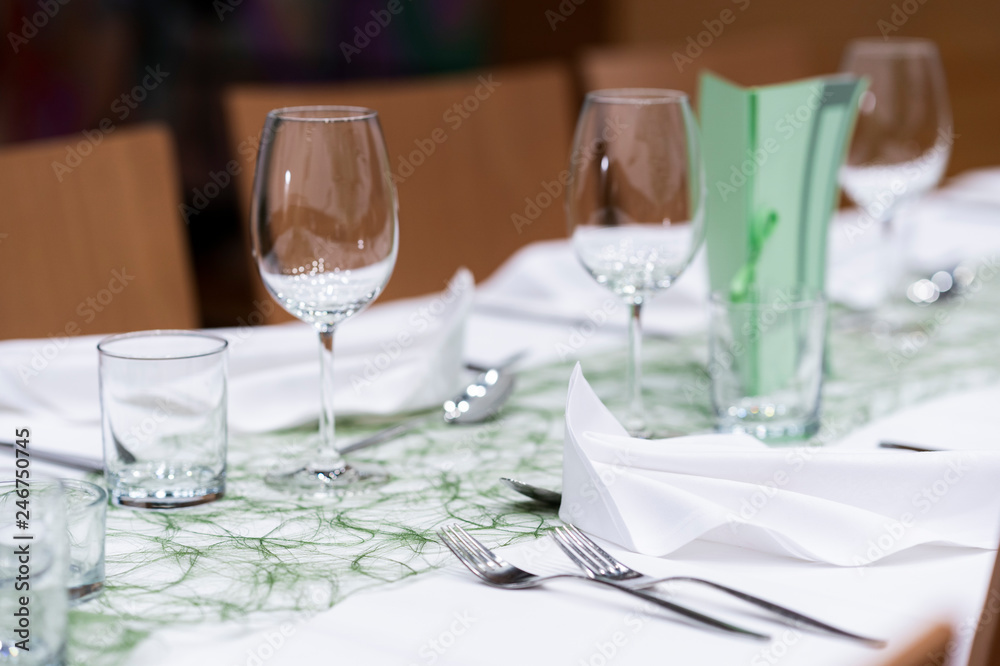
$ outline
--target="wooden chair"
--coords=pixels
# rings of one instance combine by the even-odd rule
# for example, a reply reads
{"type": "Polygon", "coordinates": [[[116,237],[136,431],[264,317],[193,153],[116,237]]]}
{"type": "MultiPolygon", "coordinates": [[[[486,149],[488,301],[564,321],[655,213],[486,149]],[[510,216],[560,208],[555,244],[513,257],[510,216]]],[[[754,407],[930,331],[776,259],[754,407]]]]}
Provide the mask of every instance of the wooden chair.
{"type": "MultiPolygon", "coordinates": [[[[523,68],[496,69],[488,72],[393,82],[299,87],[252,86],[230,89],[225,99],[244,220],[247,224],[256,149],[266,114],[273,108],[300,105],[355,105],[373,108],[379,113],[398,190],[400,217],[400,253],[392,278],[381,300],[441,291],[458,266],[468,266],[478,280],[485,278],[516,250],[531,241],[566,236],[561,175],[568,167],[573,113],[570,72],[557,63],[523,68]]],[[[254,267],[255,292],[258,298],[268,298],[254,267]]],[[[289,318],[275,307],[270,322],[289,318]]]]}
{"type": "Polygon", "coordinates": [[[931,627],[915,640],[901,651],[895,654],[887,661],[879,662],[879,666],[947,666],[951,663],[949,659],[949,645],[953,636],[952,628],[946,624],[939,624],[931,627]]]}
{"type": "Polygon", "coordinates": [[[110,126],[77,135],[0,148],[0,199],[4,206],[0,243],[0,338],[60,336],[159,328],[190,328],[199,325],[188,243],[179,209],[180,193],[172,136],[164,126],[152,125],[116,128],[110,126]]]}
{"type": "Polygon", "coordinates": [[[968,666],[995,666],[1000,663],[1000,607],[1000,555],[998,555],[979,620],[971,652],[968,666]]]}
{"type": "MultiPolygon", "coordinates": [[[[967,666],[995,666],[1000,663],[1000,602],[1000,555],[998,555],[987,591],[976,629],[967,666]]],[[[950,660],[951,652],[949,644],[954,634],[949,626],[942,624],[931,628],[905,650],[881,666],[944,666],[948,664],[959,666],[950,660]]]]}
{"type": "Polygon", "coordinates": [[[804,38],[781,31],[761,30],[750,33],[724,34],[699,52],[687,42],[626,46],[597,47],[584,51],[579,58],[579,73],[584,90],[630,87],[672,88],[687,92],[694,100],[700,70],[708,69],[741,85],[763,85],[821,74],[809,44],[804,38]]]}

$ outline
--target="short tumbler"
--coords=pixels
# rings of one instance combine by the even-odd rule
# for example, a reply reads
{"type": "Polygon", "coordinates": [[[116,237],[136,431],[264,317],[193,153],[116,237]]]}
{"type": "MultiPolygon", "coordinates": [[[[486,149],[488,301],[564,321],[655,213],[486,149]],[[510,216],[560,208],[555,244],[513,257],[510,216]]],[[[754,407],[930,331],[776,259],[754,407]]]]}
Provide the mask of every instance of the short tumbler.
{"type": "Polygon", "coordinates": [[[187,331],[150,331],[113,336],[99,342],[100,378],[105,476],[113,500],[120,505],[144,508],[174,508],[199,504],[221,498],[225,489],[227,438],[227,418],[226,341],[220,337],[187,331]]]}
{"type": "Polygon", "coordinates": [[[102,487],[86,481],[62,478],[61,483],[66,509],[69,540],[69,579],[67,585],[71,602],[78,605],[97,596],[103,591],[105,576],[105,546],[107,493],[102,487]]]}
{"type": "Polygon", "coordinates": [[[44,480],[37,475],[31,474],[9,481],[0,482],[0,663],[24,666],[47,666],[64,663],[67,639],[67,525],[60,484],[54,480],[44,480]]]}
{"type": "Polygon", "coordinates": [[[773,290],[746,294],[736,302],[728,295],[713,294],[710,303],[709,366],[712,400],[719,431],[748,433],[764,440],[789,440],[806,438],[818,432],[826,332],[826,303],[821,294],[796,290],[773,290]]]}

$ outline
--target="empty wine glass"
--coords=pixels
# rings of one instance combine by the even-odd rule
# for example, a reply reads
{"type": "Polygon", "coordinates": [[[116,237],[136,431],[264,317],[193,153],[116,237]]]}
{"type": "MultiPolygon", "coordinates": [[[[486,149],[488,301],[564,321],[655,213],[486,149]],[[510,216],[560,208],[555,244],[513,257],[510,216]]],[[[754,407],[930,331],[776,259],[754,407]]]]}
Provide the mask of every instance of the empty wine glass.
{"type": "Polygon", "coordinates": [[[900,236],[892,221],[903,205],[931,189],[939,182],[946,168],[953,140],[951,115],[943,67],[935,44],[931,40],[866,38],[852,41],[846,49],[840,70],[869,78],[869,88],[861,97],[858,117],[847,159],[839,174],[839,181],[846,193],[861,209],[859,228],[880,233],[881,298],[898,282],[901,274],[901,251],[894,240],[900,236]]]}
{"type": "Polygon", "coordinates": [[[377,112],[364,108],[331,106],[286,108],[270,111],[266,120],[255,175],[251,217],[253,251],[262,280],[275,300],[292,315],[315,326],[320,336],[321,394],[319,441],[311,457],[268,475],[267,482],[294,491],[321,494],[337,493],[360,480],[384,477],[379,471],[362,469],[345,463],[336,446],[333,395],[333,344],[335,327],[370,304],[382,292],[395,266],[398,243],[397,201],[377,112]]]}
{"type": "Polygon", "coordinates": [[[629,307],[629,348],[627,375],[629,409],[624,423],[630,434],[647,435],[641,391],[641,309],[648,299],[669,288],[690,264],[704,237],[703,219],[705,188],[697,126],[684,92],[650,89],[619,89],[588,92],[577,123],[567,191],[567,218],[573,246],[579,260],[596,281],[622,298],[629,307]]]}

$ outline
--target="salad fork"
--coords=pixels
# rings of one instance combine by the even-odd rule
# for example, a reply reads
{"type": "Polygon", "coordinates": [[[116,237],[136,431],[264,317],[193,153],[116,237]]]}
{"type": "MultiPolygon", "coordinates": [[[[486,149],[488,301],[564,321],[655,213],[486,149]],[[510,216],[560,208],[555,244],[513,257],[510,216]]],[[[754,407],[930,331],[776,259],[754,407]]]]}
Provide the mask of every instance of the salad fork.
{"type": "Polygon", "coordinates": [[[661,598],[649,592],[629,587],[613,581],[573,574],[559,574],[542,576],[530,573],[508,563],[474,538],[458,525],[451,525],[437,532],[444,543],[466,568],[485,582],[493,586],[508,589],[525,589],[535,587],[554,579],[568,578],[593,582],[617,589],[672,611],[696,622],[721,630],[738,634],[760,640],[770,640],[769,636],[748,630],[710,617],[661,598]]]}
{"type": "Polygon", "coordinates": [[[872,647],[885,647],[886,641],[862,636],[838,628],[769,601],[705,579],[686,576],[674,576],[663,578],[655,578],[629,568],[601,548],[575,526],[569,525],[562,527],[557,527],[552,534],[557,544],[570,559],[581,568],[585,575],[595,580],[603,580],[630,584],[635,588],[646,588],[662,582],[683,581],[700,583],[778,615],[794,625],[806,625],[830,634],[860,642],[872,647]]]}

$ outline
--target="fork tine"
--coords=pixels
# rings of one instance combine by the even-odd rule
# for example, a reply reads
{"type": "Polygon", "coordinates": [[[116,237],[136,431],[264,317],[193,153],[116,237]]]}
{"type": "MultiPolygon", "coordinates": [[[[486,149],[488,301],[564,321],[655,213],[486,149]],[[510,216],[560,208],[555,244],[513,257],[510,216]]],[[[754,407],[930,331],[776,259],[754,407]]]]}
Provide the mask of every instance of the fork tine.
{"type": "MultiPolygon", "coordinates": [[[[457,525],[452,525],[442,529],[439,533],[446,545],[470,571],[489,584],[510,589],[513,586],[533,587],[542,581],[554,578],[584,578],[584,576],[568,574],[540,577],[508,564],[457,525]],[[506,581],[497,579],[498,574],[503,578],[503,569],[516,577],[506,581]]],[[[740,628],[704,615],[643,591],[620,586],[614,582],[589,575],[591,582],[607,585],[619,590],[644,599],[702,624],[726,631],[766,640],[768,636],[740,628]]],[[[563,545],[557,538],[557,542],[562,549],[563,545]]]]}
{"type": "MultiPolygon", "coordinates": [[[[767,610],[794,623],[807,625],[835,635],[860,641],[875,647],[881,647],[885,645],[884,641],[863,636],[843,630],[772,602],[714,582],[698,578],[682,576],[675,576],[662,580],[685,580],[709,586],[720,591],[767,610]]],[[[590,544],[592,550],[597,551],[612,563],[615,570],[620,573],[635,572],[602,549],[598,545],[575,526],[567,525],[567,532],[575,534],[582,541],[590,544]]]]}
{"type": "Polygon", "coordinates": [[[575,537],[577,541],[589,552],[594,556],[605,562],[608,568],[624,573],[630,570],[619,561],[604,550],[584,533],[571,523],[566,526],[567,531],[575,537]]]}
{"type": "Polygon", "coordinates": [[[594,578],[598,576],[604,576],[607,572],[604,568],[597,564],[576,546],[566,532],[557,532],[552,535],[555,539],[558,546],[574,564],[581,568],[586,575],[590,578],[594,578]]]}
{"type": "Polygon", "coordinates": [[[484,580],[487,580],[485,572],[463,545],[445,528],[437,532],[446,546],[465,567],[478,577],[484,580]]]}
{"type": "Polygon", "coordinates": [[[478,568],[481,567],[481,561],[474,552],[469,549],[455,533],[453,527],[445,527],[440,533],[445,540],[450,549],[462,560],[478,568]]]}
{"type": "Polygon", "coordinates": [[[493,568],[504,566],[506,562],[469,534],[460,526],[456,524],[451,526],[452,531],[473,554],[479,561],[493,568]]]}
{"type": "Polygon", "coordinates": [[[593,558],[585,549],[581,547],[577,539],[567,530],[556,528],[553,534],[565,554],[575,563],[587,572],[588,575],[604,575],[607,573],[606,568],[593,558]]]}

